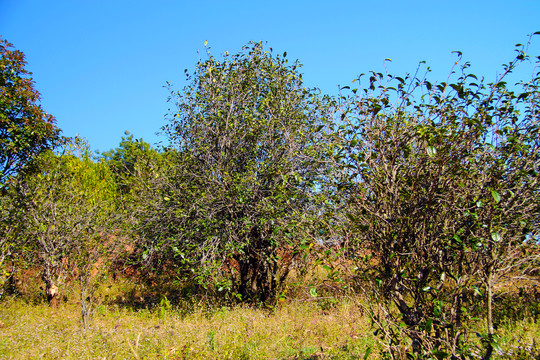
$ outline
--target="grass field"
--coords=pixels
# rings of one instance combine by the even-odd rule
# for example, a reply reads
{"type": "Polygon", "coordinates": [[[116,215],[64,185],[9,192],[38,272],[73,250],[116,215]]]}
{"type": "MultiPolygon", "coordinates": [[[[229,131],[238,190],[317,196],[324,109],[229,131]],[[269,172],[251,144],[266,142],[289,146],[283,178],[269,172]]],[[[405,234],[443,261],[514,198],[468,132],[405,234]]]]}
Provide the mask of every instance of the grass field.
{"type": "MultiPolygon", "coordinates": [[[[368,359],[381,359],[382,347],[371,326],[371,322],[358,298],[346,297],[331,299],[295,296],[280,302],[272,309],[237,306],[223,306],[211,305],[207,302],[181,301],[172,304],[163,296],[161,301],[140,301],[142,293],[128,281],[115,283],[99,290],[90,328],[83,330],[76,289],[68,286],[64,289],[65,299],[56,310],[50,307],[40,298],[39,287],[24,287],[25,293],[6,297],[0,303],[0,359],[368,359]]],[[[540,359],[540,324],[535,317],[501,323],[498,330],[500,347],[494,359],[540,359]]]]}
{"type": "Polygon", "coordinates": [[[14,297],[3,302],[0,308],[0,357],[10,359],[193,359],[363,359],[367,349],[375,344],[369,321],[356,306],[344,302],[324,311],[316,302],[287,302],[272,311],[240,307],[193,311],[189,313],[160,306],[153,309],[131,310],[122,307],[101,305],[96,307],[92,327],[86,330],[81,328],[80,309],[76,303],[64,303],[57,309],[53,309],[44,304],[30,304],[14,297]]]}

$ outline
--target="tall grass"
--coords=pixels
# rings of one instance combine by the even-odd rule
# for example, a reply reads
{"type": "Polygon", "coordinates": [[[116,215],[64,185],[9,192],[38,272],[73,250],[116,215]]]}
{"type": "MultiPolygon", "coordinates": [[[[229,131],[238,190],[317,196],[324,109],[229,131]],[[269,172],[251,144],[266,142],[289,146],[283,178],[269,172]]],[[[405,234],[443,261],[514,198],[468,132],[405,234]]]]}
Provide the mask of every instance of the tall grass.
{"type": "MultiPolygon", "coordinates": [[[[45,303],[39,289],[40,281],[29,274],[19,286],[19,294],[6,297],[0,304],[0,359],[368,359],[383,358],[381,339],[375,335],[368,312],[369,304],[358,295],[339,290],[337,284],[327,280],[323,271],[289,283],[284,295],[274,308],[256,308],[239,305],[231,306],[230,302],[190,295],[172,284],[149,287],[126,278],[104,284],[98,290],[90,328],[83,330],[77,288],[71,284],[63,289],[63,300],[57,309],[51,308],[45,303]]],[[[497,359],[540,359],[540,324],[534,296],[509,295],[501,297],[499,306],[507,310],[499,320],[497,359]]],[[[472,342],[478,346],[477,358],[481,358],[481,338],[476,339],[473,334],[472,342]]]]}
{"type": "Polygon", "coordinates": [[[29,304],[17,298],[11,298],[3,303],[0,309],[0,357],[10,359],[158,359],[362,359],[367,349],[375,343],[368,320],[357,307],[347,302],[343,302],[329,309],[322,309],[317,302],[302,302],[292,301],[282,304],[272,311],[242,307],[216,309],[187,313],[160,306],[153,309],[133,310],[123,307],[102,305],[97,307],[92,327],[85,331],[81,328],[79,307],[74,303],[64,303],[57,309],[50,308],[44,304],[29,304]]]}

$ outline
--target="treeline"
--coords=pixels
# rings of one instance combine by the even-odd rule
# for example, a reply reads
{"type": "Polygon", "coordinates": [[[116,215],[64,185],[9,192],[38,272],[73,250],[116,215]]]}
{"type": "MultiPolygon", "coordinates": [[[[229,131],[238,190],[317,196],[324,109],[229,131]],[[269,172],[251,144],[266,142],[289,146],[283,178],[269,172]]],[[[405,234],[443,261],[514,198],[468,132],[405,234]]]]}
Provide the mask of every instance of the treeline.
{"type": "Polygon", "coordinates": [[[398,358],[407,352],[413,357],[466,358],[476,349],[475,334],[481,334],[483,358],[490,358],[497,344],[496,329],[497,316],[520,303],[523,295],[532,293],[539,280],[540,73],[511,86],[504,82],[519,64],[536,62],[527,53],[527,45],[518,45],[516,59],[505,65],[501,76],[490,83],[471,74],[459,55],[449,83],[430,83],[425,76],[397,76],[372,72],[361,76],[337,98],[304,86],[297,62],[291,62],[260,43],[248,43],[240,53],[198,61],[193,73],[186,72],[188,85],[180,91],[170,89],[171,108],[164,131],[169,145],[158,150],[128,134],[117,148],[102,154],[93,154],[85,140],[61,138],[52,118],[37,105],[39,97],[24,69],[24,56],[2,40],[0,78],[2,185],[1,201],[0,256],[4,288],[19,267],[39,267],[49,302],[54,305],[68,276],[78,281],[84,323],[87,327],[94,291],[108,272],[131,266],[140,279],[171,279],[182,289],[240,303],[269,306],[284,298],[288,276],[300,278],[310,269],[321,266],[346,294],[366,299],[367,312],[386,346],[388,356],[398,358]],[[518,294],[503,305],[496,300],[510,293],[518,294]]]}

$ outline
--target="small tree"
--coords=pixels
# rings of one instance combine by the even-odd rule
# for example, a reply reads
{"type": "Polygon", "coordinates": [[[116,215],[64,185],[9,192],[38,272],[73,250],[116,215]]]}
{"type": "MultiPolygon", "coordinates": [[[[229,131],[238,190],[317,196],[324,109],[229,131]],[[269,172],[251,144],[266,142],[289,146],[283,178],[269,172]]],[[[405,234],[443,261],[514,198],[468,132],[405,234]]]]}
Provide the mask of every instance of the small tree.
{"type": "Polygon", "coordinates": [[[528,56],[521,49],[515,61],[505,66],[505,73],[494,83],[486,84],[466,72],[468,64],[464,65],[456,83],[432,84],[424,79],[395,77],[372,73],[365,89],[355,89],[353,96],[345,99],[342,128],[343,150],[338,155],[343,171],[339,189],[348,199],[346,214],[357,241],[351,248],[357,255],[358,267],[376,306],[371,313],[387,341],[392,357],[399,357],[403,348],[399,346],[403,333],[412,340],[412,351],[415,356],[425,352],[441,357],[464,358],[470,316],[475,312],[485,316],[488,332],[485,359],[491,356],[494,330],[492,309],[495,280],[511,274],[527,276],[532,268],[538,268],[540,136],[539,135],[539,73],[530,82],[517,84],[518,92],[509,89],[503,79],[528,56]],[[480,308],[478,299],[485,299],[486,308],[480,308]]]}
{"type": "Polygon", "coordinates": [[[317,190],[316,186],[325,169],[322,159],[329,153],[322,131],[330,116],[328,99],[320,97],[316,91],[305,88],[297,71],[299,64],[289,65],[284,56],[275,56],[258,43],[250,43],[237,55],[225,55],[221,61],[209,54],[207,61],[200,61],[193,76],[188,75],[188,86],[181,92],[172,92],[171,98],[176,107],[164,129],[172,146],[169,156],[171,166],[163,178],[154,179],[152,191],[143,195],[153,202],[142,215],[142,233],[148,241],[147,249],[165,253],[170,248],[170,261],[187,266],[205,286],[214,286],[219,290],[229,289],[244,300],[267,302],[275,297],[291,267],[291,260],[308,240],[305,229],[313,215],[309,199],[317,190]]]}
{"type": "Polygon", "coordinates": [[[68,143],[60,156],[50,152],[40,157],[35,165],[41,171],[32,176],[21,179],[19,186],[21,196],[24,202],[24,235],[26,249],[31,251],[32,258],[41,268],[48,301],[52,306],[56,306],[59,294],[59,289],[68,274],[76,275],[81,286],[81,303],[83,310],[83,323],[86,327],[89,313],[88,302],[92,300],[93,274],[102,272],[106,266],[107,256],[113,244],[109,237],[112,232],[115,215],[115,186],[113,177],[105,163],[92,161],[91,154],[86,143],[77,138],[72,142],[68,143]]]}

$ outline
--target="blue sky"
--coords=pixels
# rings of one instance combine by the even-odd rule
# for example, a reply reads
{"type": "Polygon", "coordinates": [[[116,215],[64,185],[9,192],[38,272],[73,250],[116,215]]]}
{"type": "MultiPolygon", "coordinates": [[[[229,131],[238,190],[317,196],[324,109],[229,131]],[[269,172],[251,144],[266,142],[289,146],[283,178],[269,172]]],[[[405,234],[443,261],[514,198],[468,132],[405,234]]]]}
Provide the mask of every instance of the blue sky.
{"type": "MultiPolygon", "coordinates": [[[[514,55],[514,44],[527,41],[527,35],[540,30],[540,0],[500,1],[496,0],[366,1],[216,1],[112,0],[76,1],[0,0],[0,35],[26,54],[27,68],[34,73],[35,87],[41,92],[43,108],[57,118],[57,123],[66,136],[82,135],[88,139],[93,149],[103,151],[117,147],[125,130],[152,143],[162,140],[154,134],[165,124],[164,116],[169,108],[165,83],[170,80],[179,91],[185,84],[184,69],[193,70],[199,57],[204,58],[204,40],[215,56],[226,51],[237,53],[249,40],[264,41],[277,52],[287,51],[289,59],[299,59],[305,66],[301,69],[306,85],[319,87],[324,93],[336,94],[338,85],[349,85],[357,75],[372,70],[382,73],[384,58],[390,58],[389,72],[398,75],[414,72],[419,62],[425,60],[432,69],[431,81],[445,81],[455,59],[452,50],[460,50],[472,65],[472,72],[491,80],[514,55]]],[[[540,56],[540,36],[536,36],[529,51],[533,55],[540,56]]],[[[530,76],[530,68],[524,77],[530,76]]]]}

